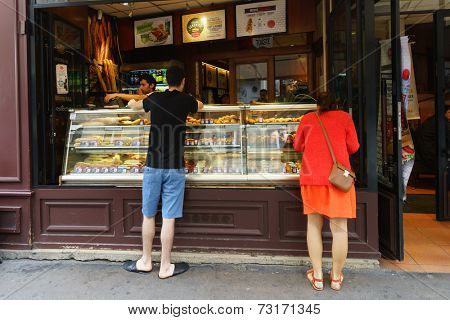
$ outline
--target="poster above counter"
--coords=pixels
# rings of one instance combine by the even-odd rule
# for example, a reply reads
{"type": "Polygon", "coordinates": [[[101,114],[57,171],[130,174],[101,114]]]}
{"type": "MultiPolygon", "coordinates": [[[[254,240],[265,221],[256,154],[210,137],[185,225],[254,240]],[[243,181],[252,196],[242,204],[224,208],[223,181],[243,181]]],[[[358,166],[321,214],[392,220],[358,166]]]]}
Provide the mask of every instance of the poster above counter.
{"type": "Polygon", "coordinates": [[[226,31],[225,10],[212,11],[185,15],[182,16],[182,23],[183,43],[199,42],[204,41],[217,40],[226,38],[226,31]]]}
{"type": "Polygon", "coordinates": [[[173,44],[173,31],[172,16],[164,16],[166,17],[152,18],[143,20],[139,20],[134,22],[135,48],[140,48],[147,47],[173,44]]]}
{"type": "Polygon", "coordinates": [[[286,0],[277,0],[275,1],[270,1],[255,3],[244,4],[236,6],[236,37],[242,37],[260,35],[278,33],[282,33],[287,31],[286,22],[286,0]]]}

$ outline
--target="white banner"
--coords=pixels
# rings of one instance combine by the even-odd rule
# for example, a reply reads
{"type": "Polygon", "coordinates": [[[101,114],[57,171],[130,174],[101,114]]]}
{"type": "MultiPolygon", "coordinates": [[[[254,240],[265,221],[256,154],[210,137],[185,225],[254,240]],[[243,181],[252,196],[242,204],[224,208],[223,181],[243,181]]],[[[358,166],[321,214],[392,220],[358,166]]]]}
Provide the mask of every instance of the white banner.
{"type": "MultiPolygon", "coordinates": [[[[75,301],[71,300],[49,301],[36,300],[30,301],[8,301],[2,300],[0,304],[2,319],[33,319],[58,320],[103,319],[113,320],[142,319],[190,319],[205,319],[209,320],[222,319],[256,319],[260,320],[269,319],[335,319],[333,320],[361,317],[366,320],[395,319],[423,320],[441,316],[448,313],[448,300],[434,301],[409,301],[333,300],[329,301],[319,300],[315,301],[287,300],[191,300],[161,300],[157,301],[133,300],[126,301],[122,300],[112,301],[99,300],[87,301],[75,301]]],[[[333,293],[337,300],[340,293],[333,293]]],[[[298,291],[301,297],[302,292],[298,291]]]]}
{"type": "Polygon", "coordinates": [[[286,24],[286,0],[277,0],[275,1],[271,1],[256,3],[245,4],[236,6],[236,33],[237,37],[241,37],[259,35],[286,32],[287,29],[286,24]]]}

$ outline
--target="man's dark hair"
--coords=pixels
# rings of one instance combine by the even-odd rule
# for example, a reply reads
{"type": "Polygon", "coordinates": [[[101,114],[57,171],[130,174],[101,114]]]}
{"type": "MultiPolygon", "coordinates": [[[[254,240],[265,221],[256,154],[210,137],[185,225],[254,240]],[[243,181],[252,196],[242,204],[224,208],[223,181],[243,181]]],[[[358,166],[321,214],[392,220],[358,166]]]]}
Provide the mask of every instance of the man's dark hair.
{"type": "Polygon", "coordinates": [[[328,93],[322,93],[318,95],[317,103],[319,107],[319,112],[321,113],[337,109],[337,105],[336,101],[332,95],[328,93]]]}
{"type": "Polygon", "coordinates": [[[174,64],[167,69],[166,77],[168,85],[172,87],[177,87],[181,85],[182,81],[185,77],[185,73],[183,67],[177,64],[174,64]]]}
{"type": "Polygon", "coordinates": [[[156,88],[156,83],[157,83],[154,77],[150,74],[143,74],[145,75],[141,75],[139,79],[139,82],[143,80],[147,81],[147,82],[151,87],[152,83],[156,88]]]}

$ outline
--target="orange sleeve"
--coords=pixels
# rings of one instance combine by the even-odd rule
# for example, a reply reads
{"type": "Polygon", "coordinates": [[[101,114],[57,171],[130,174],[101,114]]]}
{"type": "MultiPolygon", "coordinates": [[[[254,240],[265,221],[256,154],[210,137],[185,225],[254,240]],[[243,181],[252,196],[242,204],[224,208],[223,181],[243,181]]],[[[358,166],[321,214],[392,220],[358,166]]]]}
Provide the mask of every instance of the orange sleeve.
{"type": "Polygon", "coordinates": [[[346,129],[346,138],[347,150],[350,155],[353,154],[359,150],[360,145],[359,143],[357,134],[353,120],[349,114],[346,129]]]}
{"type": "Polygon", "coordinates": [[[297,129],[296,136],[294,142],[294,150],[298,152],[304,152],[305,142],[304,129],[303,131],[304,126],[304,124],[303,126],[304,121],[300,121],[299,125],[297,129]]]}

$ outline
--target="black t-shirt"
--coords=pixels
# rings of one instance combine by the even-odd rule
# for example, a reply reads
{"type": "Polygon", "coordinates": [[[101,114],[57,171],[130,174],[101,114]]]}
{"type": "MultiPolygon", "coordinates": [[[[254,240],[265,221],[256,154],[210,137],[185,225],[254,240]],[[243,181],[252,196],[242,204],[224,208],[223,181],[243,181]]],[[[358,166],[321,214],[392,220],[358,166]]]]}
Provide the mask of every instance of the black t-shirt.
{"type": "Polygon", "coordinates": [[[186,120],[188,113],[194,113],[198,111],[198,104],[195,98],[187,94],[175,90],[171,91],[167,90],[164,92],[156,92],[152,94],[147,98],[143,100],[143,106],[145,111],[150,113],[151,123],[149,143],[146,165],[153,168],[174,169],[184,168],[184,145],[186,125],[186,120]]]}

